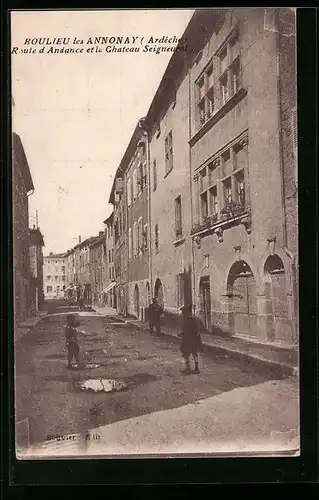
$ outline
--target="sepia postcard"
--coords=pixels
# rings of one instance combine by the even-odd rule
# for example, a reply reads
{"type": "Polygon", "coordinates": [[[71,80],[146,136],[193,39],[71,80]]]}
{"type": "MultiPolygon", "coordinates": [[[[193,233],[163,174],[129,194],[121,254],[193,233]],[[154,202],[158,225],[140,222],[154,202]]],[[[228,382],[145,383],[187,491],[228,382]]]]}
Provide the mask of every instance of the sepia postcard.
{"type": "Polygon", "coordinates": [[[11,53],[14,330],[15,455],[19,460],[85,458],[300,456],[298,216],[298,146],[297,121],[296,10],[292,8],[233,8],[186,9],[10,11],[11,53]]]}

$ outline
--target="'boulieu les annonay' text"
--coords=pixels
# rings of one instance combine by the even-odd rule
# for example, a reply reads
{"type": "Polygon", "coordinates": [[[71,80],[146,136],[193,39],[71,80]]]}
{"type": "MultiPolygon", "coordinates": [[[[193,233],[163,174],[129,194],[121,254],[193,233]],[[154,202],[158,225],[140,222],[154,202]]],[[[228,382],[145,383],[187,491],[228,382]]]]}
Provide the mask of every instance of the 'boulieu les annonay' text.
{"type": "MultiPolygon", "coordinates": [[[[92,45],[96,44],[100,45],[107,44],[137,44],[140,40],[140,36],[117,36],[105,37],[101,36],[99,37],[90,37],[86,40],[75,37],[74,38],[68,37],[52,37],[26,38],[24,44],[25,45],[58,45],[81,44],[92,45]]],[[[148,44],[153,44],[157,43],[161,44],[174,44],[180,41],[176,36],[171,37],[167,36],[163,36],[159,38],[151,36],[151,37],[142,40],[148,44]]]]}

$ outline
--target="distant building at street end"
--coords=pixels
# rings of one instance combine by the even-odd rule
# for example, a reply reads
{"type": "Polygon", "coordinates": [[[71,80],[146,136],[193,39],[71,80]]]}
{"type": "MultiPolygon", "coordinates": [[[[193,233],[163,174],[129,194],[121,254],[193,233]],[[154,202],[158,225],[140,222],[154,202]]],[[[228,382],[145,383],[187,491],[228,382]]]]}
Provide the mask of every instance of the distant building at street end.
{"type": "Polygon", "coordinates": [[[60,253],[54,254],[52,251],[48,256],[44,256],[43,263],[43,270],[44,292],[45,299],[53,299],[64,298],[64,293],[66,286],[66,270],[67,258],[65,253],[60,253]]]}
{"type": "Polygon", "coordinates": [[[105,279],[106,269],[106,238],[105,231],[100,231],[99,236],[92,241],[89,246],[89,254],[90,284],[91,294],[92,292],[91,304],[97,306],[103,306],[104,304],[103,292],[105,279]]]}
{"type": "Polygon", "coordinates": [[[30,254],[31,276],[30,298],[31,304],[31,312],[34,316],[42,308],[44,300],[44,291],[43,268],[44,261],[43,260],[43,253],[44,241],[43,236],[39,228],[34,227],[30,231],[30,254]]]}
{"type": "Polygon", "coordinates": [[[13,263],[14,279],[13,283],[14,301],[14,316],[15,322],[20,322],[30,315],[32,310],[30,299],[30,286],[31,280],[30,257],[29,209],[28,200],[28,196],[34,192],[34,187],[29,166],[21,139],[16,133],[12,133],[12,173],[13,217],[13,263]]]}

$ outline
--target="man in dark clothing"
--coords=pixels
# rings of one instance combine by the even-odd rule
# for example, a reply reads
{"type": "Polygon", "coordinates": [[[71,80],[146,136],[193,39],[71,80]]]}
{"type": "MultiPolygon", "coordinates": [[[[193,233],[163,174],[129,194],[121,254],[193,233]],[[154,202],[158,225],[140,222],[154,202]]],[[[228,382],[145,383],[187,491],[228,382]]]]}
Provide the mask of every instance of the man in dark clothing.
{"type": "Polygon", "coordinates": [[[77,364],[81,363],[80,362],[79,351],[79,347],[77,337],[78,332],[77,328],[80,324],[79,320],[76,319],[75,315],[71,314],[67,316],[67,323],[65,327],[66,346],[68,353],[68,368],[72,368],[72,360],[74,356],[77,364]]]}
{"type": "Polygon", "coordinates": [[[197,321],[192,315],[192,311],[190,306],[186,306],[182,308],[183,319],[182,338],[180,348],[182,355],[185,360],[186,367],[183,373],[188,374],[194,373],[199,374],[198,353],[202,351],[202,343],[200,335],[198,329],[197,321]],[[193,373],[190,365],[190,358],[191,354],[193,358],[195,363],[195,369],[193,373]]]}
{"type": "Polygon", "coordinates": [[[161,335],[160,321],[160,317],[163,313],[164,311],[162,307],[158,304],[157,298],[153,297],[152,302],[149,306],[148,310],[149,330],[149,331],[152,336],[154,325],[156,330],[156,335],[159,336],[161,335]]]}
{"type": "Polygon", "coordinates": [[[82,310],[83,312],[84,306],[84,300],[82,296],[81,296],[78,301],[79,307],[81,312],[82,310]]]}

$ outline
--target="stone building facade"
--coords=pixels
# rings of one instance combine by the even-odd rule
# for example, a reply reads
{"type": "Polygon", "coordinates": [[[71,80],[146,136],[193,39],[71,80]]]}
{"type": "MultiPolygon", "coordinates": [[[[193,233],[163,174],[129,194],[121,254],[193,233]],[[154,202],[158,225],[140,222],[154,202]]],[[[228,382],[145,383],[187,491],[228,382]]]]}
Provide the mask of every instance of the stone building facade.
{"type": "Polygon", "coordinates": [[[105,280],[106,270],[106,241],[105,232],[101,231],[98,236],[90,243],[89,248],[89,261],[90,277],[91,301],[92,305],[100,306],[104,305],[104,298],[103,293],[105,280]]]}
{"type": "Polygon", "coordinates": [[[188,302],[206,330],[224,335],[234,335],[261,342],[291,345],[296,343],[297,264],[296,129],[296,104],[294,12],[289,9],[216,9],[209,11],[196,11],[187,27],[180,43],[186,42],[186,49],[173,54],[145,120],[149,141],[149,164],[152,188],[150,192],[151,269],[153,277],[153,291],[165,307],[166,317],[178,320],[180,306],[188,302]],[[287,25],[287,15],[292,28],[289,37],[282,27],[287,25]]]}
{"type": "Polygon", "coordinates": [[[188,142],[189,138],[189,79],[184,54],[181,52],[172,58],[152,103],[146,119],[146,124],[149,134],[151,186],[150,190],[151,248],[152,287],[153,293],[165,310],[165,321],[173,321],[179,316],[181,307],[186,303],[192,303],[191,281],[192,273],[192,252],[190,235],[191,229],[191,220],[189,152],[188,142]]]}
{"type": "Polygon", "coordinates": [[[114,208],[113,224],[114,230],[114,257],[116,286],[117,308],[121,314],[129,314],[140,319],[145,319],[151,295],[151,288],[149,251],[150,247],[149,220],[149,179],[148,137],[144,127],[144,122],[142,118],[137,124],[117,171],[111,193],[110,200],[114,208]]]}
{"type": "Polygon", "coordinates": [[[31,272],[30,265],[30,244],[28,196],[34,192],[34,187],[29,166],[21,139],[18,134],[12,133],[12,171],[13,223],[13,268],[14,316],[15,322],[21,322],[31,314],[30,291],[31,272]]]}
{"type": "MultiPolygon", "coordinates": [[[[279,77],[283,74],[293,88],[295,81],[294,68],[283,62],[280,67],[281,48],[278,42],[278,31],[265,27],[265,9],[251,9],[247,12],[237,9],[223,14],[224,18],[205,46],[198,61],[190,70],[191,104],[190,158],[192,173],[194,226],[193,230],[195,293],[196,310],[208,329],[265,342],[292,344],[296,341],[294,333],[293,275],[292,264],[283,228],[287,221],[284,188],[296,174],[286,165],[286,179],[283,174],[285,162],[281,141],[283,122],[281,107],[279,77]],[[202,110],[203,100],[206,107],[203,115],[202,110]]],[[[293,226],[296,233],[296,217],[293,226]]]]}
{"type": "Polygon", "coordinates": [[[144,319],[150,300],[151,293],[149,259],[149,233],[148,229],[149,221],[149,185],[148,160],[147,156],[148,152],[148,147],[147,138],[142,127],[142,121],[140,121],[137,126],[133,135],[127,152],[125,157],[126,161],[123,165],[125,183],[127,206],[126,205],[127,216],[128,264],[128,313],[140,319],[144,319]]]}
{"type": "Polygon", "coordinates": [[[115,264],[119,304],[118,312],[132,313],[140,318],[140,290],[146,285],[164,307],[166,320],[180,325],[180,307],[190,305],[206,331],[223,335],[234,335],[253,341],[289,346],[298,344],[298,263],[297,144],[295,11],[283,8],[226,9],[196,10],[179,42],[179,49],[172,55],[146,116],[135,130],[115,177],[110,199],[114,206],[115,264]],[[138,196],[133,187],[135,171],[139,169],[149,175],[145,191],[137,203],[138,196]],[[147,219],[148,251],[140,261],[141,254],[133,241],[144,241],[137,221],[147,219]],[[146,141],[146,156],[140,159],[138,135],[146,141]]]}

